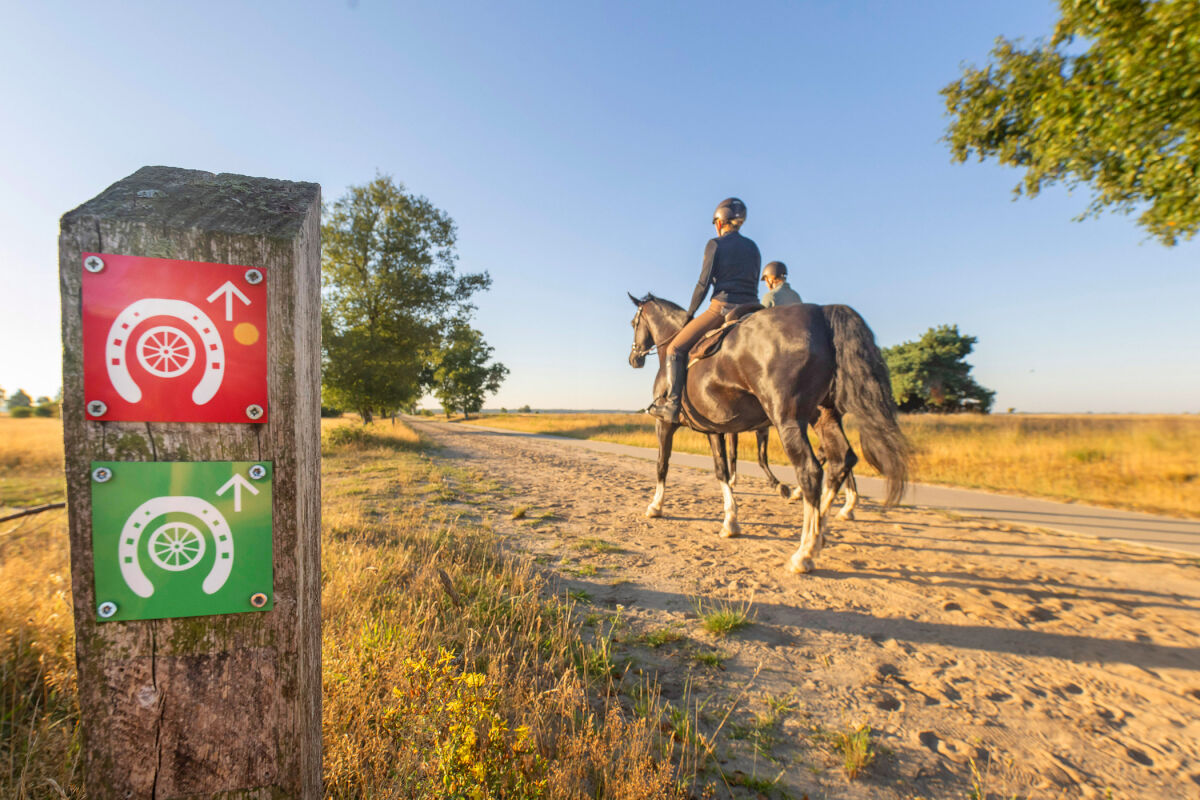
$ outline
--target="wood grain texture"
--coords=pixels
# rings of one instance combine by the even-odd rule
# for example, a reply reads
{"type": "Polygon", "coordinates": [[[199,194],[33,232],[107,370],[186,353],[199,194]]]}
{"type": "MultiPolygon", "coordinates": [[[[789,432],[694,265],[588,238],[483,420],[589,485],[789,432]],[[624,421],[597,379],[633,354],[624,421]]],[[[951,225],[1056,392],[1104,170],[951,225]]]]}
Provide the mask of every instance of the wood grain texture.
{"type": "Polygon", "coordinates": [[[318,185],[163,167],[145,167],[62,217],[60,239],[63,352],[63,413],[77,656],[87,792],[93,798],[254,797],[320,797],[320,445],[319,440],[320,298],[320,190],[318,185]],[[268,277],[268,382],[270,417],[266,424],[189,424],[86,421],[84,411],[81,312],[81,253],[91,251],[266,267],[268,277]],[[144,461],[273,460],[274,609],[266,612],[137,622],[97,623],[92,568],[89,463],[93,460],[144,461]]]}

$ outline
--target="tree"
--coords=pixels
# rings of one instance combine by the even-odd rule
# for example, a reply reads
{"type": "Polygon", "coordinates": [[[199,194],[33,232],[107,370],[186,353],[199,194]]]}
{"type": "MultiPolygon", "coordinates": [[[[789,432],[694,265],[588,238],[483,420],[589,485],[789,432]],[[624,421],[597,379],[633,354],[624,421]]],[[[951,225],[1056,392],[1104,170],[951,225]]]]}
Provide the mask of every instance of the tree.
{"type": "Polygon", "coordinates": [[[456,410],[461,410],[465,415],[482,410],[484,397],[497,391],[509,370],[499,362],[488,364],[494,349],[485,343],[481,333],[465,324],[459,324],[452,331],[438,352],[431,371],[430,381],[431,387],[448,417],[456,410]]]}
{"type": "Polygon", "coordinates": [[[894,398],[901,411],[930,411],[943,412],[974,411],[989,413],[995,393],[977,384],[970,375],[971,366],[963,359],[972,352],[977,338],[960,334],[956,325],[942,325],[925,332],[919,340],[906,342],[884,349],[883,354],[890,371],[894,398]]]}
{"type": "Polygon", "coordinates": [[[58,415],[60,407],[60,402],[45,396],[41,396],[36,399],[33,413],[39,417],[54,417],[58,415]]]}
{"type": "Polygon", "coordinates": [[[952,121],[945,136],[956,162],[975,154],[1026,170],[1014,193],[1036,196],[1042,187],[1062,182],[1071,187],[1086,183],[1094,192],[1092,202],[1078,219],[1095,216],[1107,207],[1125,214],[1140,210],[1139,223],[1168,247],[1193,236],[1200,224],[1200,58],[1200,0],[1059,0],[1061,15],[1050,40],[1025,51],[1001,36],[992,52],[993,62],[984,69],[966,67],[960,79],[942,89],[952,121]]]}
{"type": "Polygon", "coordinates": [[[24,390],[19,388],[12,395],[8,397],[7,406],[10,411],[19,408],[29,408],[33,405],[30,396],[24,390]]]}
{"type": "Polygon", "coordinates": [[[389,176],[379,176],[367,185],[353,186],[326,213],[322,227],[324,304],[323,313],[323,386],[328,405],[357,410],[366,424],[376,412],[386,413],[413,403],[421,394],[421,371],[446,333],[471,313],[470,295],[491,285],[488,273],[456,274],[456,230],[452,219],[425,198],[408,193],[389,176]]]}

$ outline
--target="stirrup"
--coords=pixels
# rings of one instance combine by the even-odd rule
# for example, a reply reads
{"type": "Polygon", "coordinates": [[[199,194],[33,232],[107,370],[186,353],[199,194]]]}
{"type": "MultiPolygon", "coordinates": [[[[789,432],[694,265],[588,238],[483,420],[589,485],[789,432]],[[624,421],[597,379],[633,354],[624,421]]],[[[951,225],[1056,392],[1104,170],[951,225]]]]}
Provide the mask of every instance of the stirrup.
{"type": "Polygon", "coordinates": [[[657,399],[643,411],[647,414],[665,422],[674,424],[679,422],[680,410],[680,402],[673,402],[667,397],[657,399]]]}

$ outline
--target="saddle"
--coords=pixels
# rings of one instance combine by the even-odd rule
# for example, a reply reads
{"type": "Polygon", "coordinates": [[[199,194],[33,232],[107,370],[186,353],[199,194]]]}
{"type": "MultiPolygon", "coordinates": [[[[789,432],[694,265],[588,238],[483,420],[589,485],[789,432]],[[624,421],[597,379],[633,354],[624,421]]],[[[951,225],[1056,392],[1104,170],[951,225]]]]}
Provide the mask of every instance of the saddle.
{"type": "Polygon", "coordinates": [[[735,306],[725,314],[723,325],[705,333],[689,352],[688,368],[695,363],[711,356],[718,352],[724,339],[733,328],[737,325],[747,316],[765,307],[759,303],[746,303],[735,306]]]}

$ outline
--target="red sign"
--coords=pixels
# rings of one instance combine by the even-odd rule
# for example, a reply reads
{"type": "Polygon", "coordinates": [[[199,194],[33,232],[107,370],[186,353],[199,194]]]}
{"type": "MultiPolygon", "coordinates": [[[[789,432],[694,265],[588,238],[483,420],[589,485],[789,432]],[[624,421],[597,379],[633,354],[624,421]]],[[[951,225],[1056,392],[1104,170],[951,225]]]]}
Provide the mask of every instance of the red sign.
{"type": "Polygon", "coordinates": [[[85,407],[88,420],[266,423],[267,419],[267,315],[266,272],[264,268],[111,254],[84,253],[82,263],[82,312],[85,407]]]}

